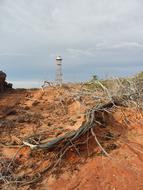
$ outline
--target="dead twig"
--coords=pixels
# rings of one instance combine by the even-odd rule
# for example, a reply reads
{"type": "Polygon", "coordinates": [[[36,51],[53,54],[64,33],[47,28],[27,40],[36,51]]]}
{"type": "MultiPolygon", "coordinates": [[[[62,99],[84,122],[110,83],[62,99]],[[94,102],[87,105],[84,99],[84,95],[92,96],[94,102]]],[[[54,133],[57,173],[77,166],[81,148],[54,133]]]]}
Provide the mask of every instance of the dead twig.
{"type": "Polygon", "coordinates": [[[95,140],[98,145],[103,152],[106,156],[111,158],[112,160],[112,158],[106,151],[102,146],[98,140],[95,133],[94,134],[93,128],[91,128],[91,132],[94,137],[95,140]]]}

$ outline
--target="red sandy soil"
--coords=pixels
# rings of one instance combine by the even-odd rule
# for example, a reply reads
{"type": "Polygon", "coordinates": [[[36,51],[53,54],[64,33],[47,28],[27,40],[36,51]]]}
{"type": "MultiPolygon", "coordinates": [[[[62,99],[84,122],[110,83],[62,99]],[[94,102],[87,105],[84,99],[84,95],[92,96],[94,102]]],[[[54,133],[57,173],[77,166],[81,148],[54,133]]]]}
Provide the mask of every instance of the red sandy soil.
{"type": "MultiPolygon", "coordinates": [[[[112,114],[105,115],[104,127],[96,127],[94,131],[98,139],[104,148],[108,152],[108,156],[103,154],[90,132],[80,139],[80,144],[76,147],[78,150],[71,148],[62,159],[58,166],[46,172],[44,172],[40,179],[31,184],[25,184],[22,186],[2,181],[0,184],[2,190],[29,190],[33,189],[38,190],[143,190],[143,120],[142,111],[132,108],[119,107],[112,110],[112,114]],[[110,138],[106,138],[109,134],[110,138]]],[[[56,151],[51,152],[40,150],[32,150],[28,147],[23,147],[20,151],[19,148],[23,141],[31,137],[31,143],[35,144],[37,142],[43,143],[52,138],[61,136],[67,132],[78,129],[85,120],[84,112],[97,103],[89,95],[82,97],[82,100],[73,97],[72,92],[79,89],[79,87],[73,88],[75,87],[56,89],[51,87],[44,92],[41,90],[15,90],[0,95],[0,152],[1,164],[0,168],[3,173],[7,168],[6,162],[12,162],[10,168],[16,177],[24,176],[32,176],[41,172],[42,171],[55,161],[56,151]]]]}

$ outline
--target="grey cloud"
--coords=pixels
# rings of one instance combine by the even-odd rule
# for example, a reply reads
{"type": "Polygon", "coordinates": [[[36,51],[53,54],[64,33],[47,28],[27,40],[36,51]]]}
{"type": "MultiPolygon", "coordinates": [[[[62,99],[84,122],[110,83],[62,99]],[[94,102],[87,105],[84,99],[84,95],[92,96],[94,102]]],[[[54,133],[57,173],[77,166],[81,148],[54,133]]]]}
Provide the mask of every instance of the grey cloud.
{"type": "Polygon", "coordinates": [[[131,42],[128,42],[124,41],[126,42],[122,42],[115,44],[117,43],[111,44],[107,44],[103,43],[99,44],[96,45],[96,50],[100,50],[103,51],[101,50],[112,49],[110,50],[115,49],[121,49],[132,48],[139,49],[137,48],[141,49],[140,48],[142,49],[143,47],[143,43],[133,42],[129,41],[131,42]]]}
{"type": "Polygon", "coordinates": [[[0,56],[29,56],[27,54],[23,53],[9,53],[7,52],[3,53],[5,52],[1,53],[0,51],[0,56]]]}

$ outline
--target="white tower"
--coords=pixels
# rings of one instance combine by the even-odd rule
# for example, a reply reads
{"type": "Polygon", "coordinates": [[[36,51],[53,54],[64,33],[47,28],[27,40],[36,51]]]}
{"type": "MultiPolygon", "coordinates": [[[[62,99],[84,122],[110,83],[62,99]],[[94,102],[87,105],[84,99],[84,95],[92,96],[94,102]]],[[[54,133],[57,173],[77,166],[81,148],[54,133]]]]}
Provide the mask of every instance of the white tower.
{"type": "Polygon", "coordinates": [[[61,56],[57,56],[56,59],[56,84],[62,86],[62,60],[61,56]]]}

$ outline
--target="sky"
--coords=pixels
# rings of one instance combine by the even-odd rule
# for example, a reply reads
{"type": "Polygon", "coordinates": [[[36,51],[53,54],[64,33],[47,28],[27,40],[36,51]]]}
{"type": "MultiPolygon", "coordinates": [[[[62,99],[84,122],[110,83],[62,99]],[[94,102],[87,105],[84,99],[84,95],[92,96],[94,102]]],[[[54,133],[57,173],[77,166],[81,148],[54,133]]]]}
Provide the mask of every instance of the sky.
{"type": "Polygon", "coordinates": [[[62,67],[63,71],[63,77],[65,82],[70,81],[85,81],[90,79],[95,74],[100,78],[122,76],[128,76],[133,75],[143,70],[143,0],[56,0],[0,0],[0,70],[7,72],[7,80],[13,83],[15,87],[38,87],[42,84],[44,80],[53,81],[55,80],[55,70],[56,68],[55,59],[57,55],[61,55],[63,59],[62,67]]]}

